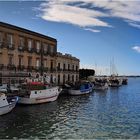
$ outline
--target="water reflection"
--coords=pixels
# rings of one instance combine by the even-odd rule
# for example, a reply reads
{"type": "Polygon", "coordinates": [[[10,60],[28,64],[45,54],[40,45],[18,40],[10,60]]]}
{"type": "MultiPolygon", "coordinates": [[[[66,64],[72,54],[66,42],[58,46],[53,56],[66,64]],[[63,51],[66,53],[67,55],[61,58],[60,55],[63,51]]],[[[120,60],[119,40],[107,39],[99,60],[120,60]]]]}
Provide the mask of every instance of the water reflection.
{"type": "Polygon", "coordinates": [[[140,109],[139,111],[140,105],[140,79],[129,79],[129,86],[123,86],[118,88],[111,88],[105,92],[99,91],[94,92],[89,95],[83,96],[60,96],[58,100],[55,102],[45,104],[29,106],[18,106],[10,113],[6,115],[0,117],[0,139],[5,138],[40,138],[48,139],[52,138],[67,139],[65,138],[77,139],[86,138],[84,139],[109,138],[135,138],[140,139],[140,109]]]}

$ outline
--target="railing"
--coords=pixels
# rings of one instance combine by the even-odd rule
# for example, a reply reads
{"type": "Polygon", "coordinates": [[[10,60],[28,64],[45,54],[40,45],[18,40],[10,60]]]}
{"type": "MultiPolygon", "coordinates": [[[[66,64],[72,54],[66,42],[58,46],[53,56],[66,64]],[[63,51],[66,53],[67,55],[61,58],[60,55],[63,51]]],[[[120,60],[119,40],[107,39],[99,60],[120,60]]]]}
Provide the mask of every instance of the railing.
{"type": "Polygon", "coordinates": [[[7,49],[14,50],[15,49],[15,45],[10,43],[7,43],[6,47],[7,45],[7,49]]]}
{"type": "Polygon", "coordinates": [[[18,65],[17,69],[20,70],[24,70],[25,68],[25,66],[23,65],[18,65]]]}
{"type": "Polygon", "coordinates": [[[0,49],[4,47],[4,42],[0,41],[0,49]]]}
{"type": "Polygon", "coordinates": [[[25,47],[23,46],[18,46],[18,50],[20,51],[24,51],[25,49],[25,47]]]}
{"type": "Polygon", "coordinates": [[[7,67],[8,70],[16,70],[16,66],[13,64],[8,64],[7,67]]]}

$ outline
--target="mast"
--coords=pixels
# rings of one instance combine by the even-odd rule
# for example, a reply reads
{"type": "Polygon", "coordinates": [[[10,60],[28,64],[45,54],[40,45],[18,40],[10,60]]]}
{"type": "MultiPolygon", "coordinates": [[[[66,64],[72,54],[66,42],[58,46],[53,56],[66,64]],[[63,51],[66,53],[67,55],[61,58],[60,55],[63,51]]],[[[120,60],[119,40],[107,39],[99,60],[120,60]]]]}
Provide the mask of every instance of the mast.
{"type": "Polygon", "coordinates": [[[43,76],[44,70],[43,55],[43,44],[41,42],[41,51],[40,49],[41,53],[40,52],[41,56],[40,55],[41,59],[41,63],[40,72],[41,76],[43,76]]]}

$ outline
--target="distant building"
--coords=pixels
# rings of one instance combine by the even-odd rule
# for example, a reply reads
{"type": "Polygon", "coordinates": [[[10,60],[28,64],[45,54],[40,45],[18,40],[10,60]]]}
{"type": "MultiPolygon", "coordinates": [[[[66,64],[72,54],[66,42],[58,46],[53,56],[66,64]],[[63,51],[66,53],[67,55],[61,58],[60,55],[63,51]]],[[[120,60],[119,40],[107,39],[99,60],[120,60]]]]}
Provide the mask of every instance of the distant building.
{"type": "Polygon", "coordinates": [[[71,56],[73,55],[67,54],[63,55],[62,53],[57,53],[57,61],[56,59],[57,67],[57,75],[56,73],[57,80],[57,84],[67,83],[68,81],[73,82],[78,81],[79,79],[79,61],[80,63],[79,59],[76,59],[78,58],[71,56]]]}
{"type": "MultiPolygon", "coordinates": [[[[49,81],[52,82],[57,82],[62,83],[65,81],[61,79],[62,73],[61,71],[60,81],[56,78],[59,78],[59,73],[60,73],[57,68],[58,68],[58,63],[64,63],[64,61],[66,61],[66,65],[69,64],[72,68],[74,64],[74,68],[75,66],[74,72],[75,72],[77,66],[77,71],[79,68],[79,63],[75,64],[74,63],[74,57],[70,56],[62,55],[63,56],[58,55],[57,50],[57,40],[51,37],[47,36],[25,29],[15,26],[6,23],[0,22],[0,75],[1,77],[5,75],[8,76],[22,76],[26,75],[35,76],[45,75],[45,77],[48,77],[49,81]]],[[[69,71],[70,77],[73,77],[74,74],[74,80],[75,82],[76,78],[75,74],[73,73],[69,71]]],[[[64,71],[62,72],[68,74],[68,72],[64,71]]],[[[79,62],[79,61],[76,57],[75,60],[79,62]]]]}

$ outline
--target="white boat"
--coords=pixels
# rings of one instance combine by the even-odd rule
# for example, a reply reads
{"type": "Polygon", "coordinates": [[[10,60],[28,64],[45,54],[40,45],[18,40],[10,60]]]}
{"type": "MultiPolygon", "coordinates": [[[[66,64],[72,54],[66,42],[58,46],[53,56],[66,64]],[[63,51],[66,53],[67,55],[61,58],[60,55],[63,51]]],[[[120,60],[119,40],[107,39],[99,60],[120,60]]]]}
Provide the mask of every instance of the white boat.
{"type": "Polygon", "coordinates": [[[72,88],[68,90],[68,93],[71,95],[79,95],[88,94],[92,92],[93,86],[92,87],[91,83],[87,82],[85,83],[84,83],[78,86],[72,88]]]}
{"type": "Polygon", "coordinates": [[[93,89],[96,90],[107,90],[108,88],[108,84],[106,79],[95,79],[94,84],[94,85],[93,89]]]}
{"type": "Polygon", "coordinates": [[[109,81],[110,83],[108,84],[112,87],[120,87],[122,84],[122,79],[114,78],[115,79],[110,79],[109,81]]]}
{"type": "Polygon", "coordinates": [[[19,99],[18,103],[23,104],[38,104],[42,103],[51,102],[57,100],[58,97],[60,92],[61,92],[61,90],[58,86],[54,87],[48,87],[42,83],[38,82],[34,82],[30,83],[27,87],[27,90],[25,89],[22,90],[23,94],[23,96],[20,96],[19,99]],[[34,85],[34,90],[33,88],[34,85]]]}
{"type": "Polygon", "coordinates": [[[9,97],[9,99],[4,93],[0,93],[0,115],[1,115],[5,114],[11,111],[15,106],[18,100],[18,97],[17,96],[13,97],[9,97]]]}

